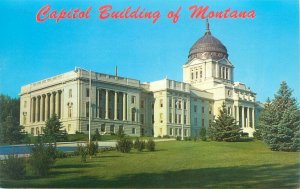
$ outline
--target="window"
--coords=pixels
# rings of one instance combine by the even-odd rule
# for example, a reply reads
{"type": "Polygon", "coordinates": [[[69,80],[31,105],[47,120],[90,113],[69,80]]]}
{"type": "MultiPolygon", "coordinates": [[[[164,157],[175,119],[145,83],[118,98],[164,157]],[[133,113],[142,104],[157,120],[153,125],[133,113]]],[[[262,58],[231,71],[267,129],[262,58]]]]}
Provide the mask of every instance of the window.
{"type": "Polygon", "coordinates": [[[187,129],[184,129],[184,136],[187,136],[187,129]]]}
{"type": "Polygon", "coordinates": [[[228,68],[226,68],[226,72],[225,79],[228,79],[228,68]]]}
{"type": "Polygon", "coordinates": [[[27,106],[27,101],[24,101],[24,108],[28,107],[27,106]]]}
{"type": "Polygon", "coordinates": [[[169,123],[172,123],[172,113],[169,113],[169,123]]]}
{"type": "Polygon", "coordinates": [[[226,68],[222,67],[222,78],[225,79],[225,69],[226,68]]]}
{"type": "Polygon", "coordinates": [[[135,122],[136,120],[136,119],[135,116],[136,118],[136,113],[135,108],[133,108],[131,109],[132,121],[135,122]]]}
{"type": "Polygon", "coordinates": [[[140,114],[140,120],[141,124],[144,124],[144,114],[140,114]]]}
{"type": "Polygon", "coordinates": [[[160,107],[163,107],[163,99],[160,99],[160,107]]]}
{"type": "Polygon", "coordinates": [[[160,123],[163,123],[163,113],[160,113],[160,123]]]}
{"type": "Polygon", "coordinates": [[[110,125],[110,133],[114,133],[114,125],[110,125]]]}
{"type": "Polygon", "coordinates": [[[197,117],[195,117],[194,120],[195,125],[197,125],[197,117]]]}
{"type": "Polygon", "coordinates": [[[31,128],[31,134],[34,135],[34,128],[31,128]]]}
{"type": "Polygon", "coordinates": [[[178,101],[178,109],[181,109],[181,101],[178,101]]]}
{"type": "Polygon", "coordinates": [[[144,136],[144,132],[145,134],[144,129],[145,128],[142,128],[141,131],[141,135],[144,136]]]}
{"type": "Polygon", "coordinates": [[[175,114],[175,122],[177,125],[177,114],[175,114]]]}
{"type": "Polygon", "coordinates": [[[198,77],[198,72],[196,72],[196,80],[198,77]]]}
{"type": "Polygon", "coordinates": [[[89,102],[86,102],[86,117],[89,117],[89,102]]]}
{"type": "Polygon", "coordinates": [[[172,99],[169,99],[169,107],[172,108],[172,99]]]}
{"type": "Polygon", "coordinates": [[[184,124],[186,124],[187,120],[187,116],[185,114],[184,116],[184,124]]]}
{"type": "Polygon", "coordinates": [[[86,130],[89,131],[89,124],[86,125],[86,130]]]}
{"type": "Polygon", "coordinates": [[[198,106],[194,105],[194,112],[197,112],[197,107],[198,106]]]}
{"type": "Polygon", "coordinates": [[[68,109],[68,117],[71,118],[72,116],[72,106],[69,106],[68,109]]]}
{"type": "Polygon", "coordinates": [[[200,78],[202,78],[202,70],[200,70],[200,78]]]}
{"type": "Polygon", "coordinates": [[[141,108],[144,108],[144,100],[141,100],[141,108]]]}
{"type": "Polygon", "coordinates": [[[205,111],[205,108],[203,106],[202,108],[202,113],[206,112],[205,111]]]}
{"type": "Polygon", "coordinates": [[[209,109],[209,114],[212,114],[212,106],[210,104],[209,109]]]}
{"type": "Polygon", "coordinates": [[[185,111],[187,106],[186,102],[185,100],[183,106],[184,104],[184,109],[185,111]]]}
{"type": "Polygon", "coordinates": [[[132,128],[132,134],[136,134],[136,129],[134,128],[132,128]]]}
{"type": "Polygon", "coordinates": [[[120,125],[119,128],[119,133],[123,132],[123,125],[120,125]]]}
{"type": "Polygon", "coordinates": [[[154,115],[152,113],[152,123],[154,123],[154,115]]]}
{"type": "Polygon", "coordinates": [[[36,135],[39,135],[39,128],[37,126],[36,131],[36,135]]]}
{"type": "Polygon", "coordinates": [[[204,123],[204,119],[202,119],[202,127],[205,127],[204,123]]]}
{"type": "Polygon", "coordinates": [[[181,135],[182,130],[180,128],[179,131],[179,135],[181,135]]]}
{"type": "Polygon", "coordinates": [[[100,130],[101,132],[105,132],[105,124],[101,124],[101,129],[100,130]]]}
{"type": "Polygon", "coordinates": [[[26,125],[26,115],[23,115],[23,124],[26,125]]]}
{"type": "Polygon", "coordinates": [[[89,88],[86,88],[86,97],[89,97],[89,88]]]}
{"type": "Polygon", "coordinates": [[[169,134],[172,136],[173,134],[173,129],[171,127],[170,130],[169,134]]]}
{"type": "Polygon", "coordinates": [[[178,133],[178,128],[176,128],[175,130],[175,134],[177,137],[178,133]]]}
{"type": "Polygon", "coordinates": [[[180,125],[181,123],[181,114],[178,114],[179,118],[178,116],[178,121],[180,125]]]}
{"type": "Polygon", "coordinates": [[[73,97],[72,96],[72,89],[69,89],[69,98],[73,97]]]}
{"type": "Polygon", "coordinates": [[[134,104],[135,102],[135,96],[131,96],[131,103],[134,104]]]}
{"type": "Polygon", "coordinates": [[[193,81],[194,78],[193,71],[191,74],[191,78],[193,81]]]}

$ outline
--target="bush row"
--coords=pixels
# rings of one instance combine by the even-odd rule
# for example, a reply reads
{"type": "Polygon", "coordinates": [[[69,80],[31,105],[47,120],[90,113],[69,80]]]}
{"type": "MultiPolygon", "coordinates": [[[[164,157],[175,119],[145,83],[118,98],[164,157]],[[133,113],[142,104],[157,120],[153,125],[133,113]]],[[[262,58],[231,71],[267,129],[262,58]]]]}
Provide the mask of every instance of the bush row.
{"type": "Polygon", "coordinates": [[[116,149],[121,152],[124,153],[129,153],[131,150],[133,148],[140,152],[144,150],[145,148],[149,151],[155,151],[155,142],[151,139],[150,139],[146,142],[137,138],[134,142],[130,139],[125,137],[120,139],[117,142],[116,149]]]}

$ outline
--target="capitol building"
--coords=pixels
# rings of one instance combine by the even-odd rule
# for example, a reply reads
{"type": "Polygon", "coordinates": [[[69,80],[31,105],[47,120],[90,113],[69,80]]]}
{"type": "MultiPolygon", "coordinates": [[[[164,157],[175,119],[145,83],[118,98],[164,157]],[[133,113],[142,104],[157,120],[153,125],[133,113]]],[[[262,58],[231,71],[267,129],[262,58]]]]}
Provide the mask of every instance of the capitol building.
{"type": "Polygon", "coordinates": [[[227,49],[220,40],[213,36],[207,21],[205,34],[194,43],[189,52],[186,63],[182,65],[183,81],[178,81],[167,79],[149,82],[141,82],[140,80],[90,71],[78,68],[69,72],[29,84],[21,87],[20,98],[20,124],[24,126],[26,132],[35,135],[41,134],[45,125],[45,121],[54,114],[56,114],[69,134],[80,132],[88,133],[90,128],[92,133],[97,129],[102,134],[118,133],[119,129],[132,136],[152,136],[156,137],[167,135],[174,137],[179,136],[193,137],[199,135],[199,131],[203,127],[207,128],[212,121],[217,117],[223,102],[225,102],[228,113],[234,117],[244,133],[253,136],[257,114],[258,106],[256,99],[256,93],[252,91],[243,83],[234,81],[234,65],[229,61],[227,49]],[[89,116],[92,119],[89,126],[89,116]]]}

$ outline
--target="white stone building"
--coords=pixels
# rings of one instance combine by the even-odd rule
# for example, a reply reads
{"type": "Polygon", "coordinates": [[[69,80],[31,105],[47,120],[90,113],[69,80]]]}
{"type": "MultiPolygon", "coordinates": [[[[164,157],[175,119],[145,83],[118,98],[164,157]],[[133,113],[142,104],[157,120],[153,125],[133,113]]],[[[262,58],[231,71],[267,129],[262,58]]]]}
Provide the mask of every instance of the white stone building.
{"type": "Polygon", "coordinates": [[[255,122],[257,102],[255,98],[256,94],[240,82],[234,82],[234,67],[229,60],[226,47],[210,33],[208,21],[205,34],[194,44],[190,50],[187,62],[183,66],[183,82],[166,79],[152,82],[142,83],[138,80],[88,71],[78,68],[72,71],[27,85],[21,88],[20,124],[24,126],[27,132],[36,135],[41,133],[47,119],[53,114],[57,115],[68,133],[83,132],[87,133],[89,129],[89,116],[91,116],[91,129],[92,133],[97,127],[102,134],[115,133],[122,128],[126,134],[137,136],[145,135],[150,136],[194,136],[198,135],[201,127],[208,127],[217,115],[223,102],[225,102],[229,113],[237,120],[244,132],[252,136],[255,129],[255,122]],[[89,109],[89,99],[91,99],[91,109],[89,109]],[[88,85],[91,77],[91,89],[88,85]]]}

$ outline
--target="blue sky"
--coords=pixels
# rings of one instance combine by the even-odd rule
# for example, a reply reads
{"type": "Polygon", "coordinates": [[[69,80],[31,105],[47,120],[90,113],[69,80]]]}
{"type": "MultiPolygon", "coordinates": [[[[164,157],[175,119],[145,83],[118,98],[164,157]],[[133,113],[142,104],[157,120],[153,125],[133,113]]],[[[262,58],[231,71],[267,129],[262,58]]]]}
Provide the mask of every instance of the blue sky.
{"type": "Polygon", "coordinates": [[[155,81],[166,77],[182,81],[182,65],[186,63],[189,50],[196,40],[204,34],[205,28],[205,20],[188,18],[191,12],[187,9],[192,5],[209,6],[211,10],[220,11],[228,8],[240,10],[256,10],[256,19],[210,19],[211,33],[216,37],[227,47],[229,58],[235,67],[235,81],[240,81],[244,83],[257,93],[257,99],[264,102],[268,96],[272,98],[284,79],[294,91],[294,96],[299,99],[299,7],[298,0],[200,0],[104,0],[99,1],[77,0],[46,0],[42,1],[0,0],[1,13],[0,20],[0,92],[15,97],[19,94],[20,86],[72,70],[77,66],[99,72],[113,74],[116,65],[119,69],[119,75],[146,81],[155,81]],[[111,4],[116,11],[130,6],[134,8],[138,6],[154,11],[158,9],[161,13],[161,18],[154,24],[149,20],[116,20],[110,19],[101,21],[98,17],[98,8],[106,4],[111,4]],[[36,22],[35,17],[38,10],[47,4],[51,5],[52,9],[61,9],[80,8],[84,10],[92,5],[91,18],[87,20],[61,20],[57,24],[53,19],[40,23],[36,22]],[[178,22],[174,24],[164,16],[171,10],[176,10],[180,5],[182,8],[178,22]]]}

